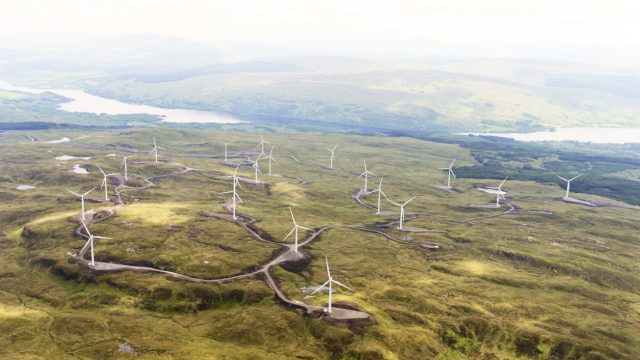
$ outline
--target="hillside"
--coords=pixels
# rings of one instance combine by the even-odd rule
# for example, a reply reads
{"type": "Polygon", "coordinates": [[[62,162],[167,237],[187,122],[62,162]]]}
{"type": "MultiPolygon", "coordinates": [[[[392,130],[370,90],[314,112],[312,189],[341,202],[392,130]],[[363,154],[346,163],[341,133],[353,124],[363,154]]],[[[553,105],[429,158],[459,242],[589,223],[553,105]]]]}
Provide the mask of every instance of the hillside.
{"type": "Polygon", "coordinates": [[[381,61],[336,57],[307,57],[303,58],[275,58],[232,63],[220,63],[177,70],[151,67],[129,66],[104,68],[97,66],[89,71],[74,73],[36,68],[12,72],[7,79],[16,84],[37,87],[81,88],[95,94],[128,102],[171,108],[182,108],[226,112],[262,125],[294,127],[298,129],[379,132],[394,130],[411,130],[423,132],[477,131],[532,131],[551,128],[581,126],[608,126],[635,127],[640,120],[640,102],[637,75],[621,71],[583,65],[525,60],[500,60],[486,59],[459,61],[381,61]]]}
{"type": "MultiPolygon", "coordinates": [[[[253,184],[254,171],[249,167],[240,168],[240,220],[230,220],[229,203],[234,166],[223,165],[224,142],[229,142],[230,161],[246,165],[245,152],[255,155],[258,136],[253,133],[158,129],[104,131],[57,130],[1,133],[0,138],[0,249],[0,358],[118,358],[167,359],[213,358],[218,359],[635,359],[640,351],[640,249],[638,209],[606,197],[582,193],[572,195],[601,205],[592,207],[560,200],[565,191],[556,183],[516,180],[505,183],[506,197],[496,209],[495,197],[476,188],[499,185],[495,179],[459,177],[453,181],[454,193],[435,186],[446,184],[446,173],[441,171],[456,156],[455,170],[483,168],[482,156],[506,168],[527,162],[541,168],[551,167],[552,158],[510,158],[518,144],[482,143],[475,147],[398,137],[283,132],[261,134],[275,146],[273,176],[267,175],[268,162],[261,160],[263,184],[253,184]],[[334,278],[354,290],[339,288],[332,298],[337,309],[358,309],[372,317],[374,323],[342,323],[319,313],[305,313],[300,303],[319,308],[327,305],[326,292],[310,295],[301,288],[326,282],[326,256],[334,278]],[[88,244],[79,221],[80,202],[65,190],[86,191],[102,182],[98,164],[107,172],[109,201],[102,202],[104,188],[91,193],[86,222],[92,234],[109,237],[95,241],[96,268],[89,266],[89,254],[78,255],[88,244]],[[381,214],[375,215],[377,195],[359,192],[363,159],[371,172],[383,177],[382,188],[390,200],[403,202],[417,196],[406,208],[405,229],[398,230],[399,208],[382,198],[381,214]],[[300,255],[261,272],[262,266],[291,251],[292,237],[283,240],[292,227],[289,207],[302,227],[300,255]],[[153,136],[164,149],[157,164],[148,153],[153,136]],[[327,169],[329,157],[325,148],[339,143],[334,170],[327,169]],[[129,155],[128,182],[123,183],[120,155],[129,155]],[[89,170],[87,175],[70,172],[74,164],[89,170]],[[215,281],[240,274],[254,275],[219,283],[215,281]],[[91,159],[54,160],[63,154],[91,159]],[[46,142],[66,136],[71,141],[57,144],[46,142]],[[17,185],[34,185],[35,189],[18,191],[17,185]],[[25,134],[35,139],[25,144],[25,134]]],[[[559,157],[556,166],[564,171],[576,165],[559,157]]],[[[380,177],[369,178],[370,189],[379,185],[380,177]]],[[[623,169],[609,164],[608,172],[623,169]]]]}

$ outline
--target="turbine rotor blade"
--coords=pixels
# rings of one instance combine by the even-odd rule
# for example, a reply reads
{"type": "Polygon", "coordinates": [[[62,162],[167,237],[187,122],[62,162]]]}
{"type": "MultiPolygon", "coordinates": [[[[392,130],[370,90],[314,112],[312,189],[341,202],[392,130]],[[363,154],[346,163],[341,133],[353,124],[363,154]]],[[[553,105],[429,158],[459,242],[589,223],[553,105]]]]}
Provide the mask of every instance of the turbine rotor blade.
{"type": "Polygon", "coordinates": [[[570,180],[565,179],[565,178],[558,175],[557,174],[558,178],[559,178],[563,180],[564,181],[568,182],[570,180]]]}
{"type": "Polygon", "coordinates": [[[297,224],[294,217],[292,210],[292,209],[290,206],[289,208],[293,223],[297,226],[297,224]]]}
{"type": "Polygon", "coordinates": [[[353,292],[354,290],[347,286],[335,280],[332,280],[332,282],[345,288],[353,292]]]}
{"type": "Polygon", "coordinates": [[[578,175],[570,179],[569,181],[572,181],[580,177],[581,176],[583,175],[581,174],[578,175]]]}
{"type": "Polygon", "coordinates": [[[311,293],[310,295],[312,295],[317,292],[321,290],[327,286],[325,285],[328,285],[331,280],[327,280],[327,281],[311,293]]]}
{"type": "Polygon", "coordinates": [[[415,195],[414,197],[413,197],[405,202],[405,203],[402,204],[402,206],[406,205],[410,202],[414,200],[416,197],[415,195]]]}
{"type": "Polygon", "coordinates": [[[67,189],[65,189],[66,191],[79,197],[81,197],[83,196],[79,194],[67,189]]]}
{"type": "Polygon", "coordinates": [[[287,235],[283,240],[283,241],[287,239],[287,238],[293,234],[296,228],[294,227],[287,235]]]}
{"type": "Polygon", "coordinates": [[[92,236],[88,228],[84,222],[85,221],[81,221],[81,223],[87,234],[87,235],[92,236]]]}
{"type": "Polygon", "coordinates": [[[396,202],[391,200],[385,195],[385,197],[387,200],[388,201],[397,206],[402,206],[402,205],[396,202]]]}
{"type": "Polygon", "coordinates": [[[329,257],[325,256],[326,266],[327,272],[329,279],[330,282],[331,280],[331,276],[328,262],[328,258],[329,257]]]}

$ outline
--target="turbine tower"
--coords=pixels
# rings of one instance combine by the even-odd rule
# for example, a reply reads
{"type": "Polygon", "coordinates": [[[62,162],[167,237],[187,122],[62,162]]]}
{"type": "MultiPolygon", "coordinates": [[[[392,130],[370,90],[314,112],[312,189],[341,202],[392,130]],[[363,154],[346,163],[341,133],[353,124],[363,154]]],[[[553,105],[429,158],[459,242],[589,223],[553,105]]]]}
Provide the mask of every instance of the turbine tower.
{"type": "Polygon", "coordinates": [[[264,158],[269,160],[268,175],[271,176],[272,174],[272,161],[277,164],[279,164],[278,163],[272,155],[274,148],[272,147],[269,154],[269,155],[264,158]]]}
{"type": "Polygon", "coordinates": [[[84,204],[85,196],[87,195],[96,189],[95,186],[94,188],[82,194],[79,194],[67,189],[65,190],[72,194],[77,196],[80,197],[81,201],[81,220],[84,221],[85,221],[85,202],[84,204]]]}
{"type": "Polygon", "coordinates": [[[448,189],[452,189],[451,182],[452,176],[455,178],[457,178],[455,174],[452,169],[454,162],[455,164],[456,159],[455,160],[454,158],[452,162],[448,168],[441,168],[441,170],[447,170],[448,172],[448,180],[447,187],[448,189]]]}
{"type": "Polygon", "coordinates": [[[108,194],[108,186],[107,175],[102,169],[99,165],[97,166],[99,170],[103,175],[103,180],[100,187],[103,188],[104,186],[105,196],[105,201],[109,201],[108,194]]]}
{"type": "Polygon", "coordinates": [[[405,214],[404,207],[405,206],[410,202],[416,198],[415,196],[401,204],[395,202],[387,198],[387,200],[395,205],[400,207],[400,220],[398,228],[399,230],[403,230],[403,226],[405,218],[405,214]]]}
{"type": "Polygon", "coordinates": [[[157,145],[155,137],[153,137],[153,149],[148,153],[150,154],[154,154],[155,156],[155,163],[158,163],[158,149],[166,150],[166,149],[157,145]]]}
{"type": "Polygon", "coordinates": [[[335,151],[339,144],[338,144],[331,148],[327,148],[328,152],[329,150],[331,154],[330,157],[330,164],[329,168],[331,169],[335,168],[333,166],[333,164],[335,160],[335,151]]]}
{"type": "Polygon", "coordinates": [[[332,295],[333,289],[332,285],[335,284],[343,287],[351,291],[354,291],[351,288],[333,279],[331,275],[328,262],[328,258],[325,257],[328,280],[325,283],[310,294],[311,295],[326,287],[328,285],[329,289],[328,294],[328,307],[324,311],[331,315],[332,309],[332,295]]]}
{"type": "Polygon", "coordinates": [[[303,226],[299,225],[298,224],[295,219],[291,208],[289,208],[292,219],[294,226],[293,228],[283,240],[283,241],[293,234],[294,234],[294,240],[295,238],[294,247],[294,252],[298,253],[298,230],[299,228],[304,229],[309,231],[313,231],[313,230],[303,226]]]}
{"type": "Polygon", "coordinates": [[[376,214],[380,214],[381,204],[381,196],[385,196],[385,198],[387,198],[385,193],[383,192],[381,187],[382,183],[383,177],[380,178],[379,186],[377,189],[372,191],[372,193],[378,193],[377,206],[377,210],[376,214]]]}
{"type": "Polygon", "coordinates": [[[369,175],[374,176],[376,175],[367,170],[366,161],[365,159],[364,162],[364,172],[357,177],[359,178],[364,176],[364,192],[366,193],[368,190],[368,177],[369,175]]]}
{"type": "Polygon", "coordinates": [[[128,181],[128,176],[127,159],[128,158],[127,156],[123,156],[123,161],[121,165],[121,168],[124,168],[124,175],[125,181],[128,181]]]}
{"type": "Polygon", "coordinates": [[[566,179],[560,176],[557,176],[561,179],[567,182],[566,190],[565,199],[570,198],[570,191],[571,181],[573,181],[583,175],[581,174],[578,175],[570,179],[566,179]]]}
{"type": "Polygon", "coordinates": [[[233,220],[237,220],[236,211],[236,199],[240,201],[242,203],[244,203],[242,199],[239,196],[236,191],[237,187],[240,187],[239,179],[238,178],[237,173],[239,166],[236,166],[236,168],[233,175],[233,186],[232,191],[227,191],[220,194],[225,194],[232,193],[232,208],[233,220]]]}
{"type": "Polygon", "coordinates": [[[260,155],[265,155],[264,148],[265,143],[270,143],[269,141],[265,141],[262,135],[258,135],[260,136],[260,141],[257,147],[259,147],[261,148],[261,152],[260,155]]]}
{"type": "Polygon", "coordinates": [[[95,266],[94,251],[94,239],[111,239],[111,238],[99,236],[92,235],[84,222],[85,221],[82,221],[82,225],[84,228],[86,232],[89,237],[88,241],[90,245],[91,260],[90,264],[91,268],[95,266]]]}

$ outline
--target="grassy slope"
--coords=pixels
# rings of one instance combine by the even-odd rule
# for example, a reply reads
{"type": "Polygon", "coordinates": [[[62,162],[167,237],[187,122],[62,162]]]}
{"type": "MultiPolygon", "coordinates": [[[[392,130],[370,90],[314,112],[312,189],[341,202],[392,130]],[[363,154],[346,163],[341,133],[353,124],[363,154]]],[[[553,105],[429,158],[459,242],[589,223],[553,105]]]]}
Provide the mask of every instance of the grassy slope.
{"type": "MultiPolygon", "coordinates": [[[[255,148],[255,135],[229,132],[223,133],[165,130],[120,132],[89,132],[89,137],[66,144],[19,144],[21,133],[2,135],[0,142],[3,152],[0,173],[0,236],[0,303],[2,358],[16,358],[27,348],[26,358],[116,358],[118,343],[129,342],[144,359],[211,357],[223,359],[324,358],[596,358],[634,358],[640,351],[640,290],[637,210],[621,208],[587,208],[560,203],[552,198],[562,194],[560,187],[530,182],[509,182],[506,187],[519,210],[553,210],[554,216],[526,213],[466,223],[456,220],[497,212],[464,206],[490,203],[493,197],[475,190],[475,185],[494,185],[492,180],[461,179],[456,182],[460,194],[445,194],[430,186],[447,180],[439,170],[455,155],[461,166],[474,164],[468,151],[457,146],[402,138],[368,137],[319,134],[278,134],[265,136],[277,146],[274,153],[281,164],[274,171],[294,178],[273,177],[269,191],[244,184],[240,194],[247,203],[240,211],[260,219],[256,226],[281,239],[291,227],[287,206],[293,206],[299,223],[309,227],[373,222],[377,219],[348,196],[362,182],[349,172],[321,170],[329,158],[325,147],[338,143],[337,167],[358,173],[365,157],[372,172],[384,176],[384,190],[394,201],[420,195],[406,210],[433,214],[408,221],[408,225],[448,231],[411,235],[416,243],[439,243],[443,250],[432,252],[396,243],[378,235],[339,227],[324,234],[307,249],[314,256],[308,266],[294,271],[276,269],[276,276],[292,299],[303,299],[299,287],[324,282],[323,257],[328,254],[336,278],[357,290],[353,293],[340,291],[335,298],[355,303],[375,316],[378,324],[359,332],[303,317],[274,303],[266,285],[259,280],[247,280],[222,286],[190,284],[148,274],[122,273],[92,277],[66,261],[66,253],[83,245],[71,235],[73,226],[64,219],[78,209],[78,203],[62,189],[84,189],[100,184],[95,165],[99,164],[108,172],[118,171],[119,160],[101,155],[118,151],[81,148],[115,143],[146,149],[152,133],[172,153],[171,160],[194,166],[231,172],[213,160],[196,156],[222,154],[222,142],[232,141],[231,151],[255,148]],[[93,157],[87,161],[54,162],[53,153],[93,157]],[[91,174],[82,176],[67,172],[75,162],[90,167],[91,174]],[[37,184],[38,189],[25,193],[12,189],[18,184],[37,184]],[[294,153],[305,164],[297,164],[287,156],[294,153]],[[24,237],[19,230],[25,225],[31,231],[24,237]],[[301,186],[296,179],[309,180],[310,184],[301,186]]],[[[156,265],[202,276],[234,273],[257,260],[269,258],[271,247],[255,242],[233,225],[196,215],[199,210],[218,210],[230,184],[209,175],[193,173],[162,181],[149,191],[127,191],[128,200],[140,198],[94,230],[115,240],[96,245],[98,254],[130,261],[147,259],[156,265]],[[142,249],[132,255],[122,251],[129,246],[142,249]]],[[[177,170],[165,165],[131,165],[129,173],[138,178],[177,170]]],[[[58,133],[36,133],[37,138],[80,137],[81,132],[58,133]]],[[[320,305],[326,301],[325,295],[308,301],[320,305]]]]}

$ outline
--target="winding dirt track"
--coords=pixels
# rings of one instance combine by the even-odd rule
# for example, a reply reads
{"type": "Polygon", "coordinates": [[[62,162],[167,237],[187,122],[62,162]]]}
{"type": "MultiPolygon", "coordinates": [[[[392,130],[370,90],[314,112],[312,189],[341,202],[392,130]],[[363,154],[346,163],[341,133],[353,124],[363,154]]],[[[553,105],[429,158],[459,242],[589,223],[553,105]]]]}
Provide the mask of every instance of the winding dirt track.
{"type": "MultiPolygon", "coordinates": [[[[237,213],[239,220],[233,220],[230,215],[211,212],[205,212],[204,216],[216,217],[223,220],[232,222],[243,228],[257,240],[280,246],[282,250],[265,264],[255,270],[221,278],[207,279],[190,276],[176,272],[149,267],[103,262],[95,262],[93,268],[85,257],[90,247],[87,234],[81,224],[75,230],[76,235],[88,240],[74,259],[79,264],[96,272],[134,271],[156,273],[177,279],[199,283],[218,284],[255,277],[264,278],[278,300],[284,305],[301,309],[307,314],[318,316],[325,315],[322,307],[305,304],[297,300],[291,300],[284,293],[271,275],[271,268],[287,262],[293,262],[302,260],[309,256],[303,251],[304,247],[316,239],[324,232],[333,227],[323,227],[315,230],[306,238],[299,242],[298,252],[294,252],[294,245],[265,238],[253,225],[257,220],[247,215],[237,213]]],[[[114,206],[97,213],[92,210],[87,212],[88,218],[85,222],[87,226],[110,219],[117,214],[117,209],[124,206],[123,193],[126,189],[144,190],[155,186],[155,182],[170,177],[177,176],[190,172],[201,172],[223,177],[229,177],[229,175],[219,171],[198,169],[189,167],[176,163],[166,163],[182,169],[175,172],[151,177],[143,179],[146,185],[138,187],[127,186],[122,175],[118,173],[108,176],[116,180],[114,206]]],[[[399,239],[381,230],[392,225],[397,221],[390,220],[376,225],[344,225],[349,228],[376,233],[400,244],[425,247],[425,245],[399,239]]],[[[370,319],[370,315],[359,311],[334,307],[331,319],[349,321],[363,319],[370,319]]],[[[507,211],[480,217],[464,219],[447,218],[456,222],[466,222],[495,217],[511,213],[517,211],[513,205],[506,203],[510,207],[507,211]]],[[[369,210],[376,211],[375,207],[366,203],[362,198],[372,194],[361,189],[357,189],[352,196],[355,201],[369,210]]],[[[227,201],[222,206],[228,213],[232,212],[231,205],[227,201]]],[[[406,213],[413,218],[429,214],[419,213],[406,213]]],[[[248,179],[240,179],[247,182],[255,183],[255,181],[248,179]]],[[[384,215],[395,215],[395,212],[385,212],[384,215]]],[[[439,246],[427,245],[433,250],[439,246]]],[[[136,162],[137,164],[150,162],[136,162]]],[[[266,183],[255,184],[261,185],[266,183]]]]}
{"type": "MultiPolygon", "coordinates": [[[[239,214],[239,220],[234,220],[225,214],[210,213],[206,216],[214,216],[224,220],[232,222],[243,228],[259,241],[279,245],[283,249],[272,259],[257,270],[215,279],[207,279],[190,276],[172,271],[165,270],[144,266],[137,266],[107,262],[96,262],[91,266],[90,261],[85,258],[90,246],[88,235],[81,224],[75,230],[76,235],[88,240],[79,251],[75,261],[82,266],[90,269],[95,272],[107,272],[132,271],[156,273],[177,279],[199,283],[218,284],[254,277],[260,277],[264,278],[278,300],[288,306],[302,309],[306,314],[323,315],[323,307],[305,304],[296,300],[290,300],[284,293],[271,275],[271,268],[287,262],[303,260],[307,256],[303,253],[302,249],[332,227],[323,227],[315,230],[311,235],[299,242],[298,247],[298,252],[294,252],[294,244],[279,242],[265,238],[252,226],[257,220],[247,215],[239,214]]],[[[194,171],[223,176],[228,175],[220,172],[187,167],[176,163],[170,164],[183,168],[176,172],[151,177],[144,179],[146,185],[139,187],[131,187],[125,184],[124,177],[120,174],[109,175],[118,182],[114,189],[116,196],[114,202],[116,206],[104,210],[97,214],[92,211],[87,211],[86,226],[111,219],[117,213],[117,209],[125,205],[122,196],[124,189],[134,189],[141,190],[153,187],[156,181],[194,171]]],[[[369,315],[363,312],[335,307],[331,315],[332,319],[348,321],[362,319],[370,319],[369,315]]],[[[223,207],[230,213],[229,204],[224,203],[223,207]]]]}

